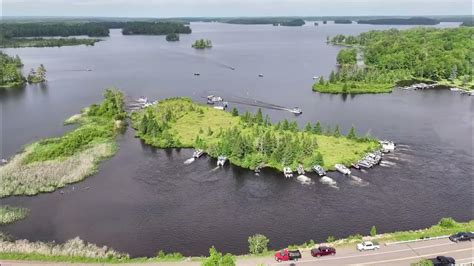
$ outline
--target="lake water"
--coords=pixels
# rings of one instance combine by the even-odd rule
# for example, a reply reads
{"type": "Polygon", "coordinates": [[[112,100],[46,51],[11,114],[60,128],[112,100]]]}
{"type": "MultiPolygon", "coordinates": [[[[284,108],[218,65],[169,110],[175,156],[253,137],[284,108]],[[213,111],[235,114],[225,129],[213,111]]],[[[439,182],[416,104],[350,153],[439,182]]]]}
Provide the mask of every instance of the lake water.
{"type": "MultiPolygon", "coordinates": [[[[204,157],[190,164],[183,164],[192,154],[192,150],[161,150],[152,148],[133,137],[134,131],[130,128],[118,140],[121,149],[114,157],[100,165],[98,173],[81,182],[52,193],[31,197],[13,197],[0,199],[0,203],[26,207],[32,210],[26,219],[0,229],[20,238],[47,241],[62,241],[78,236],[88,241],[129,253],[134,256],[153,255],[157,250],[178,251],[188,255],[204,255],[212,244],[220,250],[237,254],[247,252],[247,237],[259,232],[270,238],[271,248],[278,248],[312,239],[323,242],[329,235],[340,237],[358,233],[367,234],[373,224],[381,232],[423,228],[449,216],[461,221],[473,219],[472,189],[473,185],[472,122],[473,107],[472,98],[444,90],[409,91],[397,90],[390,94],[346,96],[312,93],[313,75],[328,75],[335,66],[337,53],[340,48],[325,44],[326,37],[341,33],[356,34],[374,29],[386,29],[390,26],[352,25],[328,25],[296,27],[251,26],[210,23],[192,23],[193,34],[181,36],[181,42],[167,43],[163,36],[122,36],[118,30],[112,30],[110,37],[92,47],[35,48],[5,49],[11,55],[18,54],[25,64],[24,72],[43,63],[48,71],[48,83],[41,85],[29,85],[20,89],[0,90],[1,116],[1,157],[11,157],[25,145],[43,137],[58,136],[72,128],[61,125],[64,120],[84,107],[101,100],[103,89],[110,86],[118,87],[130,97],[146,96],[150,99],[185,96],[204,102],[203,96],[211,92],[229,98],[245,97],[287,107],[300,106],[304,114],[297,117],[286,111],[263,109],[275,122],[285,118],[297,121],[302,127],[305,123],[318,121],[333,127],[338,124],[345,133],[353,124],[360,134],[369,133],[378,138],[392,140],[400,144],[396,152],[385,157],[385,163],[367,172],[354,170],[352,179],[333,172],[328,175],[337,182],[337,188],[322,184],[313,174],[314,184],[302,185],[294,179],[288,180],[280,173],[265,169],[258,177],[251,171],[228,165],[222,169],[215,169],[215,160],[204,157]],[[199,52],[191,48],[191,43],[198,38],[212,39],[214,48],[199,52]]],[[[231,104],[241,111],[256,111],[256,107],[231,104]]],[[[445,23],[440,27],[454,27],[458,25],[445,23]]]]}

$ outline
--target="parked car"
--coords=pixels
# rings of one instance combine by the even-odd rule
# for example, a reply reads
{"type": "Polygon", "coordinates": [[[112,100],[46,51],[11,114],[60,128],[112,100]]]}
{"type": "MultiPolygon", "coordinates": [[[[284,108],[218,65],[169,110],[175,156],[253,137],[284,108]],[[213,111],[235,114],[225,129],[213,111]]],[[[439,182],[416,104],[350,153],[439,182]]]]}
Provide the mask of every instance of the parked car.
{"type": "Polygon", "coordinates": [[[314,257],[319,257],[329,255],[335,255],[336,253],[336,249],[332,247],[322,246],[318,247],[311,250],[311,255],[314,257]]]}
{"type": "Polygon", "coordinates": [[[455,234],[450,236],[449,239],[454,242],[465,241],[470,241],[474,238],[474,234],[469,232],[459,232],[455,234]]]}
{"type": "Polygon", "coordinates": [[[451,257],[441,256],[437,256],[436,258],[430,259],[429,259],[433,264],[435,266],[455,266],[455,259],[451,257]]]}
{"type": "Polygon", "coordinates": [[[298,250],[292,250],[284,249],[275,253],[275,259],[277,262],[286,261],[292,261],[290,260],[296,261],[302,258],[301,252],[298,250]]]}
{"type": "Polygon", "coordinates": [[[357,248],[359,251],[370,250],[375,250],[380,248],[380,244],[379,246],[378,243],[374,243],[370,241],[367,241],[357,244],[357,248]]]}

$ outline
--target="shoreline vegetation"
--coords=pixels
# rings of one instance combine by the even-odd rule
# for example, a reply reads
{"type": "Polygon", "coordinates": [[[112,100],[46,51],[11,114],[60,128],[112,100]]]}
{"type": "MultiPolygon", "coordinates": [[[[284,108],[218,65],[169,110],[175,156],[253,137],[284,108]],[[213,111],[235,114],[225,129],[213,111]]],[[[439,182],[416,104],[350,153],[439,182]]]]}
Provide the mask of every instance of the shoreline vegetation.
{"type": "Polygon", "coordinates": [[[36,48],[45,47],[54,47],[71,46],[80,45],[93,46],[102,39],[90,38],[40,38],[36,37],[34,38],[0,38],[0,48],[17,48],[38,47],[36,48]]]}
{"type": "Polygon", "coordinates": [[[116,89],[107,89],[104,94],[104,99],[100,105],[93,104],[89,108],[85,108],[79,116],[74,116],[74,120],[69,119],[65,122],[80,124],[78,128],[59,137],[43,139],[26,146],[22,152],[17,154],[6,164],[0,167],[0,183],[4,185],[0,186],[0,198],[16,195],[34,195],[44,192],[51,192],[68,184],[77,182],[94,173],[97,169],[97,165],[102,161],[114,155],[117,149],[115,138],[116,133],[126,125],[124,121],[126,114],[123,108],[123,94],[116,89]]]}
{"type": "Polygon", "coordinates": [[[20,68],[24,66],[19,56],[12,57],[0,51],[0,71],[1,75],[0,84],[0,88],[10,88],[19,86],[25,83],[26,79],[21,72],[20,68]]]}
{"type": "Polygon", "coordinates": [[[276,26],[301,26],[305,24],[305,21],[301,18],[276,17],[257,17],[253,18],[238,18],[221,21],[224,23],[230,24],[253,25],[263,25],[270,24],[276,26]]]}
{"type": "Polygon", "coordinates": [[[469,50],[472,46],[471,37],[474,33],[474,28],[460,27],[447,29],[421,28],[402,30],[393,29],[381,31],[371,31],[355,36],[336,35],[328,41],[334,45],[342,45],[350,47],[341,50],[337,56],[338,70],[331,73],[327,81],[322,77],[313,86],[313,90],[324,93],[358,94],[363,93],[389,93],[400,82],[411,80],[420,80],[441,85],[454,86],[467,90],[474,89],[471,61],[472,54],[469,50]],[[363,55],[363,66],[358,66],[356,50],[360,50],[363,55]]]}
{"type": "Polygon", "coordinates": [[[282,171],[283,167],[289,167],[296,168],[300,163],[306,170],[311,170],[312,166],[318,164],[327,169],[333,170],[335,164],[340,163],[349,166],[360,159],[367,153],[379,148],[379,143],[370,137],[358,137],[353,127],[347,136],[341,135],[338,125],[333,129],[329,127],[323,129],[319,122],[314,125],[307,124],[304,130],[299,130],[297,123],[284,120],[276,124],[271,124],[268,116],[264,118],[260,109],[254,116],[249,113],[239,116],[235,108],[231,113],[215,109],[209,106],[195,103],[187,98],[169,98],[161,101],[154,105],[132,113],[132,125],[136,130],[136,136],[153,146],[160,148],[193,148],[205,150],[211,157],[226,156],[232,164],[245,168],[252,169],[259,167],[267,167],[282,171]]]}
{"type": "MultiPolygon", "coordinates": [[[[268,250],[269,239],[264,236],[259,234],[249,237],[249,254],[239,255],[236,256],[228,253],[224,255],[211,246],[209,257],[186,257],[179,253],[166,253],[162,251],[157,252],[156,257],[140,257],[132,258],[129,254],[118,252],[106,246],[100,247],[94,244],[88,243],[77,237],[62,244],[55,243],[35,242],[31,242],[27,240],[14,240],[10,237],[4,234],[0,233],[0,259],[9,260],[39,261],[52,262],[83,263],[124,263],[169,262],[199,261],[204,265],[220,265],[211,263],[214,261],[226,261],[230,264],[222,264],[225,265],[235,265],[236,261],[243,260],[255,257],[271,256],[276,250],[268,250]]],[[[366,240],[378,241],[380,243],[387,243],[399,241],[414,240],[420,239],[426,237],[432,237],[450,235],[462,231],[474,231],[474,220],[463,223],[457,222],[451,218],[442,218],[437,224],[425,229],[404,231],[400,231],[389,233],[377,234],[375,226],[368,230],[369,235],[363,236],[359,234],[352,235],[345,238],[336,239],[332,236],[328,236],[327,240],[320,243],[310,240],[305,243],[298,245],[288,245],[288,248],[312,249],[319,244],[340,247],[351,245],[366,240]]]]}
{"type": "Polygon", "coordinates": [[[198,39],[200,40],[196,40],[192,45],[192,48],[199,49],[201,49],[212,48],[212,44],[211,40],[205,39],[198,39]]]}
{"type": "Polygon", "coordinates": [[[25,208],[11,207],[13,206],[4,205],[6,206],[0,206],[0,225],[4,225],[16,222],[17,221],[26,218],[28,214],[29,210],[25,208]]]}
{"type": "Polygon", "coordinates": [[[166,35],[166,41],[171,42],[179,41],[180,39],[179,34],[175,33],[170,33],[166,35]]]}

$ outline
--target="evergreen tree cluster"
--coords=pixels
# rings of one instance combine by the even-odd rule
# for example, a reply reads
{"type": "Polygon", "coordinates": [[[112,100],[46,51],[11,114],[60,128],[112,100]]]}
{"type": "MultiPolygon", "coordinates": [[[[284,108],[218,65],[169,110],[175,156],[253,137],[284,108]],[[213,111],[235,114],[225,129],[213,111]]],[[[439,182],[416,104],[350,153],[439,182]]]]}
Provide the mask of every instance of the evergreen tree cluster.
{"type": "Polygon", "coordinates": [[[21,73],[20,69],[23,65],[20,58],[18,56],[12,57],[0,51],[0,87],[10,87],[24,83],[25,79],[21,73]]]}

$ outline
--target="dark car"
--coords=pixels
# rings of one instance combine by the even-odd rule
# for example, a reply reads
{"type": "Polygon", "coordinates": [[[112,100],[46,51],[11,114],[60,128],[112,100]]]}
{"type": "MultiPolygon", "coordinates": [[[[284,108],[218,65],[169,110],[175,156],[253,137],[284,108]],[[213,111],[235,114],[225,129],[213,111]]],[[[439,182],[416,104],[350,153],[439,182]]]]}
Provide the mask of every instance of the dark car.
{"type": "Polygon", "coordinates": [[[465,241],[470,241],[474,238],[474,234],[473,233],[465,232],[460,232],[450,236],[449,239],[454,242],[465,241]]]}
{"type": "Polygon", "coordinates": [[[335,255],[336,253],[336,249],[332,247],[322,246],[318,247],[311,250],[311,255],[314,257],[319,257],[329,255],[335,255]]]}
{"type": "Polygon", "coordinates": [[[430,259],[434,266],[455,266],[455,259],[451,257],[441,256],[437,256],[436,258],[430,259]]]}

